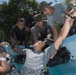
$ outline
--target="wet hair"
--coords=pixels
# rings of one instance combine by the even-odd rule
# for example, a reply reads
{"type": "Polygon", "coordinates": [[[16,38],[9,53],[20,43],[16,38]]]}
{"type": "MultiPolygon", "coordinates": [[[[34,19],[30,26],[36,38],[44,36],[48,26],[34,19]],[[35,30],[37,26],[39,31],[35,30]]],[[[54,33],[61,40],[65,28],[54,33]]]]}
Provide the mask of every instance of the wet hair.
{"type": "Polygon", "coordinates": [[[23,18],[18,18],[17,21],[17,22],[21,21],[19,22],[25,22],[25,19],[23,18]]]}
{"type": "Polygon", "coordinates": [[[0,46],[0,53],[6,52],[6,51],[4,47],[0,46]]]}

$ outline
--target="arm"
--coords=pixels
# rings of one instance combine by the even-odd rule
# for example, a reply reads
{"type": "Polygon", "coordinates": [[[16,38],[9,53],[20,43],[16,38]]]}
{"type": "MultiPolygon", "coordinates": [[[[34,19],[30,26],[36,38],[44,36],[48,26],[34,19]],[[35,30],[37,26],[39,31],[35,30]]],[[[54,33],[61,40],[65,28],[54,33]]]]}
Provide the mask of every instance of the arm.
{"type": "Polygon", "coordinates": [[[68,12],[70,11],[67,9],[67,5],[66,5],[62,3],[60,3],[60,7],[63,12],[63,13],[68,12]]]}
{"type": "Polygon", "coordinates": [[[38,41],[38,31],[33,28],[31,30],[31,34],[32,32],[34,42],[38,41]]]}
{"type": "Polygon", "coordinates": [[[52,29],[50,25],[47,25],[47,38],[50,33],[49,39],[50,38],[54,37],[53,36],[53,32],[52,29]]]}
{"type": "Polygon", "coordinates": [[[18,41],[16,37],[16,34],[14,32],[14,38],[13,38],[15,45],[18,45],[18,41]]]}
{"type": "Polygon", "coordinates": [[[53,34],[53,40],[56,41],[59,35],[55,22],[55,18],[54,20],[55,17],[51,16],[47,16],[49,26],[50,25],[51,26],[53,34]]]}
{"type": "Polygon", "coordinates": [[[57,27],[55,26],[52,27],[53,33],[53,35],[54,43],[57,39],[59,34],[58,33],[57,27]]]}
{"type": "Polygon", "coordinates": [[[29,32],[30,34],[30,32],[26,30],[24,36],[25,34],[25,40],[23,40],[23,46],[24,44],[27,48],[29,43],[30,37],[29,32]]]}
{"type": "MultiPolygon", "coordinates": [[[[75,20],[69,17],[67,17],[64,25],[61,31],[58,39],[54,42],[55,48],[57,50],[58,50],[63,41],[66,37],[69,32],[70,29],[73,24],[74,21],[75,20]]],[[[75,10],[72,14],[72,16],[76,16],[76,12],[75,10]]]]}
{"type": "Polygon", "coordinates": [[[17,40],[15,34],[15,28],[16,30],[15,26],[13,26],[10,32],[10,36],[11,44],[13,45],[17,44],[17,40]]]}
{"type": "MultiPolygon", "coordinates": [[[[53,43],[55,44],[53,44],[47,48],[45,50],[45,54],[44,59],[47,59],[43,61],[46,63],[45,64],[47,63],[49,59],[52,54],[56,53],[63,41],[66,37],[72,25],[73,25],[74,19],[73,19],[69,17],[67,17],[64,25],[60,33],[59,38],[53,43]]],[[[76,10],[75,13],[74,12],[72,16],[76,16],[76,10]]]]}

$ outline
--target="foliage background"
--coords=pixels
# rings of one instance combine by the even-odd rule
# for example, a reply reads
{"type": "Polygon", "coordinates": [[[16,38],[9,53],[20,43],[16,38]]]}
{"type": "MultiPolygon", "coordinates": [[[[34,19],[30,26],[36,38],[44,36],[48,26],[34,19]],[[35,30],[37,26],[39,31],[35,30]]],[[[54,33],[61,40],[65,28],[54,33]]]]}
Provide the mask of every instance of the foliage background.
{"type": "MultiPolygon", "coordinates": [[[[7,4],[7,2],[2,2],[4,3],[0,4],[0,33],[1,35],[2,33],[1,39],[3,35],[3,38],[5,38],[5,41],[8,41],[10,36],[10,30],[13,25],[15,25],[16,22],[18,18],[23,17],[26,19],[27,22],[28,11],[30,7],[31,8],[35,11],[38,11],[37,7],[38,3],[36,0],[9,0],[7,4]]],[[[68,4],[67,0],[64,0],[64,2],[67,6],[68,4]]],[[[53,0],[56,2],[57,2],[57,0],[53,0]]],[[[44,15],[43,14],[43,16],[44,16],[44,15]]]]}
{"type": "Polygon", "coordinates": [[[0,31],[3,31],[5,34],[5,41],[7,41],[8,40],[10,35],[8,34],[10,34],[10,30],[12,26],[13,24],[14,26],[18,18],[23,17],[26,19],[27,19],[28,13],[28,9],[31,8],[35,11],[38,9],[36,8],[38,3],[34,0],[9,0],[9,2],[8,3],[4,2],[1,4],[0,5],[0,31]]]}

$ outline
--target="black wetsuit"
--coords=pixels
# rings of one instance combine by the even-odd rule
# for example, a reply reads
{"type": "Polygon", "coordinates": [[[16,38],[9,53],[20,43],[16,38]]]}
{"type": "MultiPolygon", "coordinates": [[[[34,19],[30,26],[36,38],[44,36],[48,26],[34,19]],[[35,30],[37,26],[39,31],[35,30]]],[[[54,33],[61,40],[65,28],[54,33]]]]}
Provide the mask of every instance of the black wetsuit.
{"type": "Polygon", "coordinates": [[[22,42],[25,41],[25,46],[26,46],[29,40],[29,32],[25,26],[23,29],[24,30],[20,30],[16,25],[14,25],[11,30],[10,35],[14,40],[14,35],[16,37],[18,44],[23,45],[22,42]]]}

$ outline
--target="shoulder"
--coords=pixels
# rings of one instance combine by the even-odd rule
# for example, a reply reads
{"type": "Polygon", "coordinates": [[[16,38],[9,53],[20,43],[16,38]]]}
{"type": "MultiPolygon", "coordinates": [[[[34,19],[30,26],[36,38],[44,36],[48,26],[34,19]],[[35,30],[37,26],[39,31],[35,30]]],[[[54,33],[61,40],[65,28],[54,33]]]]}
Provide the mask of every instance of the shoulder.
{"type": "Polygon", "coordinates": [[[58,3],[60,2],[56,3],[53,7],[55,8],[59,7],[60,8],[67,8],[67,5],[66,5],[62,3],[58,3]]]}
{"type": "Polygon", "coordinates": [[[63,4],[59,2],[53,5],[54,6],[59,6],[63,4]]]}
{"type": "Polygon", "coordinates": [[[38,26],[36,24],[35,26],[31,28],[31,31],[38,30],[38,26]]]}
{"type": "Polygon", "coordinates": [[[29,28],[25,26],[23,30],[24,31],[29,32],[30,29],[29,28]]]}
{"type": "Polygon", "coordinates": [[[32,32],[35,28],[35,26],[31,28],[31,30],[32,32]]]}
{"type": "Polygon", "coordinates": [[[47,20],[44,20],[43,22],[46,27],[47,27],[51,26],[49,25],[47,20]]]}
{"type": "Polygon", "coordinates": [[[33,50],[26,48],[22,50],[27,52],[26,53],[26,54],[29,53],[33,52],[33,50]]]}
{"type": "Polygon", "coordinates": [[[18,26],[14,25],[13,24],[12,28],[16,28],[18,26]]]}
{"type": "Polygon", "coordinates": [[[49,51],[50,54],[50,50],[52,52],[57,52],[57,49],[56,51],[54,43],[52,44],[48,47],[45,49],[45,52],[49,51]]]}
{"type": "Polygon", "coordinates": [[[46,48],[45,49],[45,50],[50,49],[54,49],[55,47],[54,43],[51,44],[51,45],[46,48]]]}
{"type": "Polygon", "coordinates": [[[30,51],[31,49],[26,48],[24,49],[22,50],[24,51],[30,51]]]}
{"type": "Polygon", "coordinates": [[[12,26],[11,30],[13,30],[13,31],[17,29],[17,26],[15,25],[13,26],[12,26]]]}

